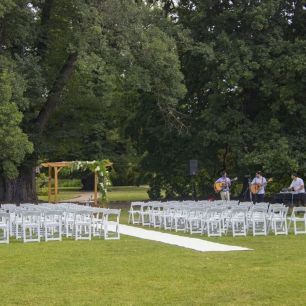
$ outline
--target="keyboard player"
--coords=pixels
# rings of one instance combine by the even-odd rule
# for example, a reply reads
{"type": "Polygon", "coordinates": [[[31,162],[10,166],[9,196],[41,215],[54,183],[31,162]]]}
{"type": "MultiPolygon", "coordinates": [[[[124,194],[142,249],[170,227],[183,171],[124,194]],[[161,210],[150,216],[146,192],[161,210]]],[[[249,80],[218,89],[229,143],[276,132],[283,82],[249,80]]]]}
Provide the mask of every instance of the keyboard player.
{"type": "Polygon", "coordinates": [[[293,191],[296,195],[297,200],[300,204],[302,200],[302,194],[305,193],[305,189],[304,182],[302,178],[298,177],[297,173],[293,173],[291,176],[292,180],[292,182],[289,188],[292,192],[293,191]]]}

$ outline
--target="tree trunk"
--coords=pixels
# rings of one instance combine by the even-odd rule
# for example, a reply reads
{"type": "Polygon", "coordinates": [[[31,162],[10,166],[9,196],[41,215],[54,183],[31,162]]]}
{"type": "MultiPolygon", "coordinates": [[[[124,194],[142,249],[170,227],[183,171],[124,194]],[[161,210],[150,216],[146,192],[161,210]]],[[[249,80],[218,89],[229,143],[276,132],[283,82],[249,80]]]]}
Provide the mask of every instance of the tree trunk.
{"type": "Polygon", "coordinates": [[[35,168],[29,167],[23,167],[19,169],[19,176],[15,179],[8,179],[0,176],[0,201],[4,203],[19,203],[24,202],[33,203],[37,202],[36,188],[35,183],[35,168]]]}

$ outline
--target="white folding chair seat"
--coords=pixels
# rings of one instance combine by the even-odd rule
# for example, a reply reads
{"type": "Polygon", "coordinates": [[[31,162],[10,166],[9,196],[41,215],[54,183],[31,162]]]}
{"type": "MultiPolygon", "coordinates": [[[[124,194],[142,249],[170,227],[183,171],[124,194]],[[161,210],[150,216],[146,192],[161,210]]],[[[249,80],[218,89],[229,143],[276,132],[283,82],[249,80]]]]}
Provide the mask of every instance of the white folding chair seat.
{"type": "Polygon", "coordinates": [[[292,223],[293,223],[294,229],[294,233],[295,235],[302,234],[306,234],[306,207],[293,207],[292,213],[290,218],[289,219],[289,223],[288,228],[290,228],[291,224],[292,223]]]}
{"type": "Polygon", "coordinates": [[[103,231],[100,233],[103,234],[105,240],[116,240],[120,239],[120,227],[119,229],[120,223],[120,216],[121,210],[119,209],[108,209],[104,212],[103,231]]]}
{"type": "Polygon", "coordinates": [[[0,211],[0,243],[9,243],[10,229],[10,214],[4,211],[0,211]]]}
{"type": "Polygon", "coordinates": [[[29,242],[40,242],[41,236],[41,230],[40,232],[41,224],[41,212],[37,211],[24,210],[26,211],[22,211],[22,238],[24,243],[29,242]]]}
{"type": "Polygon", "coordinates": [[[44,235],[45,241],[52,241],[56,240],[61,241],[62,239],[62,224],[63,212],[61,211],[53,211],[49,210],[51,211],[45,211],[43,215],[44,216],[43,225],[44,235]]]}

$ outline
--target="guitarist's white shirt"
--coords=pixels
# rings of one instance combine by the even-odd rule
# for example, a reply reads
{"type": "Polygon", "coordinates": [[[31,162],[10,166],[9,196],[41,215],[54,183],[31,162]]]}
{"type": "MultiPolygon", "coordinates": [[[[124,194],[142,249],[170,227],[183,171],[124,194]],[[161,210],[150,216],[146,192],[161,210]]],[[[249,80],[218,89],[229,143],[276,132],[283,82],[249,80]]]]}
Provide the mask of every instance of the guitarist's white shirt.
{"type": "Polygon", "coordinates": [[[265,194],[265,189],[267,182],[266,178],[264,177],[255,177],[251,183],[252,184],[260,184],[262,185],[261,189],[256,193],[258,194],[265,194]]]}
{"type": "Polygon", "coordinates": [[[293,180],[289,188],[293,188],[297,193],[303,193],[305,192],[304,183],[303,179],[299,178],[297,178],[293,180]],[[300,187],[301,187],[303,186],[303,187],[301,190],[300,187]]]}

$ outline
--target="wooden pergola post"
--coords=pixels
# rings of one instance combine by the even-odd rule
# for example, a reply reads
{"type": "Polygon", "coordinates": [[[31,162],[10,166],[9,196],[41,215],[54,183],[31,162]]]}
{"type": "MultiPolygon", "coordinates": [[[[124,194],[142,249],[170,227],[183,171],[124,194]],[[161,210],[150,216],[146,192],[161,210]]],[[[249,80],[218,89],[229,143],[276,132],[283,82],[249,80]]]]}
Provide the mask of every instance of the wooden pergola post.
{"type": "Polygon", "coordinates": [[[98,205],[97,206],[97,202],[98,194],[97,196],[98,190],[98,175],[97,171],[95,171],[94,178],[94,206],[97,207],[98,205]]]}
{"type": "Polygon", "coordinates": [[[54,203],[57,203],[58,186],[58,168],[56,165],[54,168],[54,203]]]}
{"type": "Polygon", "coordinates": [[[52,167],[50,166],[48,166],[48,201],[50,204],[51,200],[52,186],[52,167]]]}

